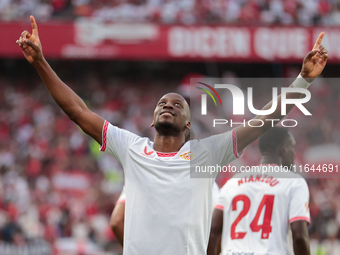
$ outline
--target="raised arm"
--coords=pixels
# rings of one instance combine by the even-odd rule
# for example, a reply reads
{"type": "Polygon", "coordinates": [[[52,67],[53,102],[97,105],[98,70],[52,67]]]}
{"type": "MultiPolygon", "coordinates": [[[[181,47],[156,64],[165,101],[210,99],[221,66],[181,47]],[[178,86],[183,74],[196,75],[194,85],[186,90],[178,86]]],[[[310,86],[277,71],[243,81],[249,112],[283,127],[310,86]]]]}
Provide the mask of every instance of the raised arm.
{"type": "MultiPolygon", "coordinates": [[[[312,82],[323,70],[326,64],[328,56],[327,51],[321,44],[322,40],[324,36],[324,32],[321,32],[312,50],[307,55],[304,59],[302,69],[300,74],[301,76],[296,82],[306,84],[312,82]]],[[[264,125],[261,127],[251,127],[247,125],[243,126],[239,126],[236,128],[237,140],[237,147],[239,152],[241,151],[251,143],[272,127],[272,121],[264,121],[267,119],[274,119],[279,120],[274,122],[276,124],[285,117],[281,115],[281,95],[279,95],[277,99],[277,107],[275,111],[269,115],[258,115],[253,119],[258,119],[263,121],[264,125]]],[[[287,93],[286,99],[296,99],[301,98],[302,94],[300,93],[287,93]]],[[[264,106],[262,110],[266,110],[271,109],[272,101],[264,106]]],[[[293,109],[294,105],[291,104],[286,106],[287,114],[293,109]]],[[[294,83],[289,87],[294,87],[294,83]]]]}
{"type": "Polygon", "coordinates": [[[92,137],[101,145],[102,143],[102,128],[104,123],[104,119],[88,109],[88,108],[80,97],[64,83],[63,83],[50,66],[45,59],[42,52],[42,46],[38,34],[38,30],[36,22],[33,16],[30,16],[30,18],[32,29],[32,34],[25,30],[16,42],[20,47],[25,57],[37,70],[43,82],[53,98],[61,108],[69,117],[72,120],[81,127],[83,131],[92,137]]]}

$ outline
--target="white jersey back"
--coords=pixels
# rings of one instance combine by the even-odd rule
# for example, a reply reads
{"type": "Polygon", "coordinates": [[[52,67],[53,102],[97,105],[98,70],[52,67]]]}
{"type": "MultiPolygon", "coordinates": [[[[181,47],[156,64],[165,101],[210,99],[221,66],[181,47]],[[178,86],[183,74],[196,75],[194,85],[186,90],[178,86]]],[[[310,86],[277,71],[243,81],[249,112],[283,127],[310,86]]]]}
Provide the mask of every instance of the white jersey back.
{"type": "Polygon", "coordinates": [[[223,210],[222,255],[283,255],[294,254],[292,250],[292,238],[289,223],[300,220],[310,221],[309,208],[309,193],[307,183],[300,175],[290,172],[284,173],[287,178],[275,178],[271,175],[246,173],[238,174],[229,180],[221,189],[220,196],[215,208],[223,210]]]}
{"type": "Polygon", "coordinates": [[[120,161],[125,171],[125,190],[126,194],[124,238],[124,255],[142,255],[146,254],[169,255],[205,255],[210,231],[212,211],[212,192],[214,180],[217,173],[212,174],[210,178],[190,178],[190,164],[202,166],[226,165],[237,157],[236,138],[236,130],[200,140],[193,140],[184,144],[182,148],[171,157],[164,157],[153,150],[153,143],[147,138],[143,138],[105,122],[103,130],[103,142],[101,150],[109,153],[120,161]]]}

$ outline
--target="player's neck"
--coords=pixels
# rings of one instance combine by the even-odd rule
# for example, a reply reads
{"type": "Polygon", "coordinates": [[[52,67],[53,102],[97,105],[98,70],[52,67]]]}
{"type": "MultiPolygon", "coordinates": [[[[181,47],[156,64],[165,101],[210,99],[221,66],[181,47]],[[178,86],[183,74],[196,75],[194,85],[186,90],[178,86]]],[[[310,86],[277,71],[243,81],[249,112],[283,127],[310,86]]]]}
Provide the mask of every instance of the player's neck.
{"type": "Polygon", "coordinates": [[[281,157],[273,155],[263,155],[261,159],[260,165],[261,164],[273,164],[280,165],[282,164],[282,160],[281,157]]]}
{"type": "Polygon", "coordinates": [[[185,140],[184,136],[179,136],[175,137],[171,136],[161,136],[157,133],[155,134],[154,143],[154,150],[158,152],[178,152],[185,142],[185,140]]]}

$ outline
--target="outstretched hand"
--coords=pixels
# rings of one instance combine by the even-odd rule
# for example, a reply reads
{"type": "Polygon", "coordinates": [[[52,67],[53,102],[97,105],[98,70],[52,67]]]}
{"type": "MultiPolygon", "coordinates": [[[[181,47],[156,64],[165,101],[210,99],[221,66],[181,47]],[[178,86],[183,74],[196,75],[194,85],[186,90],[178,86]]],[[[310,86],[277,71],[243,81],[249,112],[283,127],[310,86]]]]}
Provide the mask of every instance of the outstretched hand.
{"type": "Polygon", "coordinates": [[[328,56],[328,52],[325,48],[321,43],[325,33],[321,32],[315,43],[314,47],[313,47],[312,51],[310,51],[304,59],[302,68],[301,72],[301,76],[306,79],[313,79],[319,76],[320,74],[323,70],[327,62],[328,56]]]}
{"type": "Polygon", "coordinates": [[[42,49],[38,34],[38,30],[36,22],[34,17],[30,15],[30,20],[32,28],[32,33],[30,33],[26,30],[22,32],[20,38],[16,42],[20,47],[26,59],[32,64],[37,61],[41,60],[43,58],[42,49]]]}

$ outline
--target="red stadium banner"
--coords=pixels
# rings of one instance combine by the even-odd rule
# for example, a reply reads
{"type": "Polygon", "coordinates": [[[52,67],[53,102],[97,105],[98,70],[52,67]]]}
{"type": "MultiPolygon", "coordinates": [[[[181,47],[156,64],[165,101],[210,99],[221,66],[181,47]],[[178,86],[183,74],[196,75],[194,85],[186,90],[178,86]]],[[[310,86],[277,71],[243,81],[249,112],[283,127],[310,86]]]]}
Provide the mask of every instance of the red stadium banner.
{"type": "MultiPolygon", "coordinates": [[[[316,38],[321,31],[327,32],[323,42],[329,53],[329,62],[337,63],[340,59],[340,28],[302,27],[248,27],[215,25],[217,26],[168,26],[149,24],[131,24],[101,23],[94,21],[84,19],[71,23],[38,23],[40,36],[43,46],[45,57],[63,59],[109,59],[193,61],[253,62],[274,62],[301,63],[302,58],[310,51],[316,38]]],[[[19,37],[21,32],[26,29],[30,31],[30,24],[14,23],[0,23],[0,31],[4,36],[0,50],[0,57],[21,57],[22,55],[15,42],[19,37]]]]}

